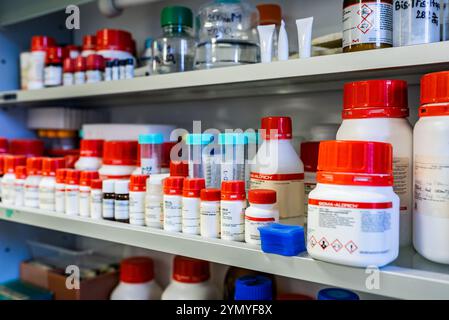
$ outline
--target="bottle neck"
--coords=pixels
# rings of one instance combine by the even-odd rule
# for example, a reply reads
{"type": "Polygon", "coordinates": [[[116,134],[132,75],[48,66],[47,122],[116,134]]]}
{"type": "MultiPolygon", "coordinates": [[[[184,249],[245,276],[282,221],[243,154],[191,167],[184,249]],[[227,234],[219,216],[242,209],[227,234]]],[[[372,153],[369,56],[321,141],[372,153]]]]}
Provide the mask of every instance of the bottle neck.
{"type": "Polygon", "coordinates": [[[171,36],[178,35],[191,36],[192,34],[192,28],[187,26],[179,25],[169,25],[163,27],[163,32],[164,36],[171,36]]]}

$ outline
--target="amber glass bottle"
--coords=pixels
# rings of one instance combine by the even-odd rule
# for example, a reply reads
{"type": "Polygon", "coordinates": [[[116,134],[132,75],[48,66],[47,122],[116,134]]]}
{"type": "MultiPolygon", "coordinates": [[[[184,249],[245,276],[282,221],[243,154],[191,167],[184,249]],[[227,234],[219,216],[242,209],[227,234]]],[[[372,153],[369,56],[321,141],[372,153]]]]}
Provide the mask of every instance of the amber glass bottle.
{"type": "Polygon", "coordinates": [[[393,43],[393,0],[344,0],[343,5],[343,52],[350,52],[375,49],[392,47],[393,43]]]}

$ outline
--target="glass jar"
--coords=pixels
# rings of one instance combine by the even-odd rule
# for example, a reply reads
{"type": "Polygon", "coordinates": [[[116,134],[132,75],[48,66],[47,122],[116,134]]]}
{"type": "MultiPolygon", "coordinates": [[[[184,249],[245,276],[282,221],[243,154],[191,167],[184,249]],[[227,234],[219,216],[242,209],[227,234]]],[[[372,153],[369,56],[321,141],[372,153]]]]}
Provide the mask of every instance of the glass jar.
{"type": "Polygon", "coordinates": [[[259,40],[257,32],[257,27],[259,23],[259,14],[255,7],[254,7],[244,0],[215,0],[201,8],[198,15],[199,25],[199,41],[196,51],[195,69],[204,69],[254,63],[260,62],[260,53],[259,40]]]}
{"type": "Polygon", "coordinates": [[[162,37],[154,41],[153,46],[153,74],[164,74],[178,72],[189,71],[193,69],[195,45],[193,34],[193,13],[188,7],[173,6],[164,8],[161,15],[161,25],[163,29],[163,33],[162,37]]]}
{"type": "Polygon", "coordinates": [[[343,9],[343,52],[350,52],[392,47],[393,43],[393,0],[344,0],[343,9]]]}

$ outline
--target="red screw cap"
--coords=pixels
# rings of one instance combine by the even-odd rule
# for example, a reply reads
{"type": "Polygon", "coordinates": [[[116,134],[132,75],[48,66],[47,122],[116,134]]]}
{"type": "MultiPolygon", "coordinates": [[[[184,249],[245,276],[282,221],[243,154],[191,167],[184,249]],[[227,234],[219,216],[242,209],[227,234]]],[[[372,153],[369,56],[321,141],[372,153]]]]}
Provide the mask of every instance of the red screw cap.
{"type": "Polygon", "coordinates": [[[198,283],[206,281],[210,278],[209,262],[186,257],[176,256],[174,259],[173,275],[173,279],[179,282],[186,283],[198,283]]]}
{"type": "Polygon", "coordinates": [[[149,282],[154,279],[154,268],[153,259],[146,257],[134,257],[123,260],[121,263],[120,274],[120,280],[125,283],[130,283],[132,284],[149,282]]]}
{"type": "Polygon", "coordinates": [[[248,194],[248,201],[253,204],[272,204],[276,203],[277,199],[275,190],[262,189],[258,189],[256,190],[250,190],[248,194]]]}
{"type": "Polygon", "coordinates": [[[262,119],[262,123],[263,137],[266,140],[283,140],[292,139],[292,121],[290,117],[267,117],[262,119]]]}

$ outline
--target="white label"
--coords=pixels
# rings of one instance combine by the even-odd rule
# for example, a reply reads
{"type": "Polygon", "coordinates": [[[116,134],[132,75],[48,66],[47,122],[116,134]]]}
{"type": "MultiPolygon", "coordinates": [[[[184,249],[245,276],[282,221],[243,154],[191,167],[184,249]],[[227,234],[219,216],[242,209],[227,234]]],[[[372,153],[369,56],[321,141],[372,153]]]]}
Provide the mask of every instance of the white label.
{"type": "Polygon", "coordinates": [[[144,215],[145,211],[145,192],[130,192],[130,214],[137,213],[144,215]]]}
{"type": "Polygon", "coordinates": [[[60,86],[62,83],[62,67],[60,66],[47,66],[46,68],[45,66],[44,77],[44,82],[45,86],[60,86]]]}
{"type": "Polygon", "coordinates": [[[393,38],[394,42],[394,46],[401,46],[435,42],[440,41],[440,25],[439,21],[440,15],[440,2],[437,0],[395,0],[393,4],[394,16],[393,15],[394,28],[393,26],[394,34],[393,38]]]}
{"type": "Polygon", "coordinates": [[[200,234],[200,198],[183,198],[182,213],[182,232],[189,234],[196,234],[194,235],[200,234]]]}
{"type": "Polygon", "coordinates": [[[205,202],[201,202],[200,207],[200,232],[202,237],[209,238],[220,238],[220,202],[218,201],[215,202],[209,201],[205,202]]]}
{"type": "Polygon", "coordinates": [[[226,240],[235,241],[244,241],[245,239],[244,231],[245,225],[245,221],[244,217],[245,215],[246,201],[221,201],[221,225],[222,239],[226,240]]]}
{"type": "Polygon", "coordinates": [[[74,77],[73,73],[64,73],[63,76],[63,86],[70,86],[74,85],[74,77]]]}
{"type": "Polygon", "coordinates": [[[119,69],[119,79],[121,80],[126,79],[126,66],[120,66],[119,69]]]}
{"type": "Polygon", "coordinates": [[[65,202],[66,208],[65,213],[68,215],[75,215],[75,216],[79,215],[79,188],[75,188],[67,186],[66,188],[65,197],[65,202]]]}
{"type": "Polygon", "coordinates": [[[260,227],[268,226],[269,225],[275,222],[276,222],[274,217],[267,217],[263,218],[259,217],[254,217],[247,215],[245,217],[245,240],[247,243],[256,244],[260,245],[261,243],[260,233],[258,229],[260,227]]]}
{"type": "Polygon", "coordinates": [[[393,15],[392,4],[372,2],[365,2],[352,5],[343,9],[343,48],[354,45],[363,44],[392,44],[393,15]]]}
{"type": "Polygon", "coordinates": [[[74,75],[74,79],[75,79],[74,81],[76,85],[84,84],[86,80],[85,79],[85,72],[76,72],[74,75]]]}
{"type": "Polygon", "coordinates": [[[162,197],[158,200],[152,201],[147,199],[145,206],[145,215],[146,225],[150,227],[158,228],[162,228],[163,222],[163,204],[162,197]]]}
{"type": "Polygon", "coordinates": [[[104,219],[114,219],[114,200],[112,199],[103,199],[102,206],[102,215],[104,219]]]}
{"type": "Polygon", "coordinates": [[[39,89],[43,87],[44,83],[44,72],[46,53],[41,51],[31,52],[31,57],[29,73],[28,89],[39,89]]]}
{"type": "Polygon", "coordinates": [[[105,71],[105,81],[112,81],[112,68],[106,68],[105,71]]]}
{"type": "Polygon", "coordinates": [[[401,214],[406,214],[410,213],[411,209],[412,201],[411,178],[411,161],[407,158],[393,158],[393,166],[394,184],[393,189],[395,193],[399,196],[400,200],[400,206],[401,214]]]}
{"type": "Polygon", "coordinates": [[[90,216],[94,219],[101,219],[102,217],[102,202],[103,194],[101,190],[91,190],[90,199],[90,216]]]}
{"type": "Polygon", "coordinates": [[[29,185],[25,184],[25,206],[31,208],[39,208],[39,189],[37,185],[29,185]]]}
{"type": "Polygon", "coordinates": [[[112,67],[112,80],[119,80],[120,76],[119,75],[120,72],[119,67],[112,67]]]}
{"type": "Polygon", "coordinates": [[[15,191],[14,190],[15,198],[15,206],[19,206],[19,207],[24,205],[24,180],[16,180],[14,187],[15,191]]]}
{"type": "Polygon", "coordinates": [[[129,201],[127,200],[115,200],[114,203],[114,216],[115,220],[124,221],[129,220],[129,201]]]}
{"type": "Polygon", "coordinates": [[[142,174],[146,175],[159,174],[161,170],[161,163],[160,163],[158,158],[154,158],[141,158],[141,168],[142,174]]]}
{"type": "Polygon", "coordinates": [[[65,184],[56,184],[55,191],[55,211],[59,213],[64,213],[65,211],[65,184]]]}
{"type": "Polygon", "coordinates": [[[86,75],[87,83],[97,83],[102,81],[102,72],[98,70],[90,70],[86,72],[86,75]]]}
{"type": "Polygon", "coordinates": [[[163,206],[164,214],[164,230],[175,232],[182,232],[182,196],[164,196],[164,208],[163,206]]]}
{"type": "Polygon", "coordinates": [[[90,215],[90,188],[88,187],[86,188],[82,187],[80,188],[79,199],[79,210],[80,216],[85,217],[89,217],[90,215]]]}
{"type": "Polygon", "coordinates": [[[396,228],[398,227],[398,219],[395,215],[392,202],[376,203],[364,203],[323,200],[310,199],[308,211],[308,231],[307,236],[308,240],[307,249],[310,252],[314,252],[325,253],[330,255],[355,256],[367,256],[375,254],[386,254],[394,249],[394,245],[398,243],[398,233],[396,228]]]}
{"type": "Polygon", "coordinates": [[[43,210],[55,211],[55,189],[46,187],[41,187],[39,190],[39,208],[43,210]]]}
{"type": "Polygon", "coordinates": [[[277,195],[277,205],[282,219],[299,217],[304,218],[304,199],[305,195],[304,188],[304,174],[300,173],[296,174],[282,174],[272,175],[256,173],[251,173],[251,189],[267,189],[276,191],[277,195]]]}
{"type": "Polygon", "coordinates": [[[2,183],[2,201],[4,204],[11,205],[14,203],[14,180],[8,179],[3,178],[2,183]]]}
{"type": "Polygon", "coordinates": [[[449,157],[431,157],[415,156],[415,208],[416,212],[421,214],[444,218],[449,218],[449,157]]]}
{"type": "Polygon", "coordinates": [[[134,77],[134,65],[127,65],[125,69],[125,79],[133,79],[134,77]]]}

